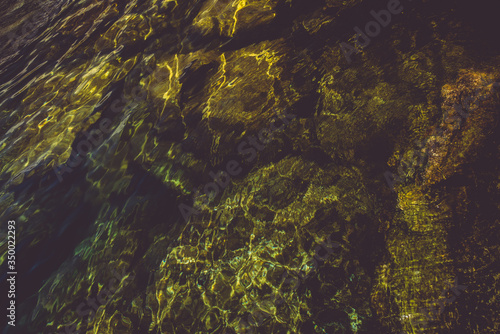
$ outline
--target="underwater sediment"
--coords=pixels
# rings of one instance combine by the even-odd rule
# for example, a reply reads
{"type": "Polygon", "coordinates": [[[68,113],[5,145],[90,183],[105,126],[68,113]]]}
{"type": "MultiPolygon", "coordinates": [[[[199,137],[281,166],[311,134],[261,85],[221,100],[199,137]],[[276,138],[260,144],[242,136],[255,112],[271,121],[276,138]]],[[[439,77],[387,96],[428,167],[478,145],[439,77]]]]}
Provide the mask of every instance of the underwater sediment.
{"type": "Polygon", "coordinates": [[[7,325],[4,333],[390,333],[500,333],[499,291],[500,183],[499,174],[500,46],[496,31],[495,2],[466,3],[430,0],[372,1],[292,0],[32,1],[5,4],[0,30],[0,207],[2,282],[8,278],[7,221],[15,221],[16,249],[16,327],[7,325]]]}

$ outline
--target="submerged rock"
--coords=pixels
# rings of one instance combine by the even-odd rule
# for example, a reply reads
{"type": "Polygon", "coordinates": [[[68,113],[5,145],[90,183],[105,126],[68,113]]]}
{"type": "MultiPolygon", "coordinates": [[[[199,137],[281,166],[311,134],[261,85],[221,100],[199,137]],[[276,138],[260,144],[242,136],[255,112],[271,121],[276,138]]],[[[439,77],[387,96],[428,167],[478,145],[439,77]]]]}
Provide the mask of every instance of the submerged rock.
{"type": "MultiPolygon", "coordinates": [[[[340,43],[354,43],[356,28],[375,20],[372,11],[388,3],[357,0],[295,1],[92,1],[76,2],[61,2],[36,34],[19,44],[23,52],[9,54],[0,61],[0,219],[16,219],[19,265],[18,328],[25,333],[275,333],[494,333],[499,324],[497,275],[500,198],[498,124],[499,56],[472,37],[489,36],[485,26],[470,27],[470,11],[453,2],[419,1],[401,3],[404,9],[347,60],[340,43]]],[[[1,241],[1,265],[6,264],[6,241],[1,241]]]]}

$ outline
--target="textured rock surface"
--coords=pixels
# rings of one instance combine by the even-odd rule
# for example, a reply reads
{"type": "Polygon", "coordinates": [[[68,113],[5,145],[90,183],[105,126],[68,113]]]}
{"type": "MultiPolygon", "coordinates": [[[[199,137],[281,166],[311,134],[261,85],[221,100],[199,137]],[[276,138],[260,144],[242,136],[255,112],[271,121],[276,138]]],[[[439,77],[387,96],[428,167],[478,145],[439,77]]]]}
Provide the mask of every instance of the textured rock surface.
{"type": "MultiPolygon", "coordinates": [[[[20,37],[4,45],[0,67],[0,220],[16,219],[18,244],[18,333],[200,333],[499,333],[498,282],[500,188],[499,169],[500,51],[495,38],[493,5],[488,2],[467,6],[448,1],[402,1],[403,11],[348,62],[339,43],[354,41],[354,28],[373,20],[370,11],[387,8],[387,1],[338,0],[218,1],[142,1],[87,0],[52,3],[43,20],[27,15],[33,3],[7,9],[0,30],[3,40],[9,40],[9,31],[20,37]],[[235,162],[237,171],[216,180],[218,191],[210,193],[213,176],[235,162]],[[23,33],[23,23],[34,21],[30,37],[23,33]],[[192,213],[185,222],[182,206],[192,213]]],[[[5,268],[7,244],[2,238],[0,264],[5,268]]]]}

